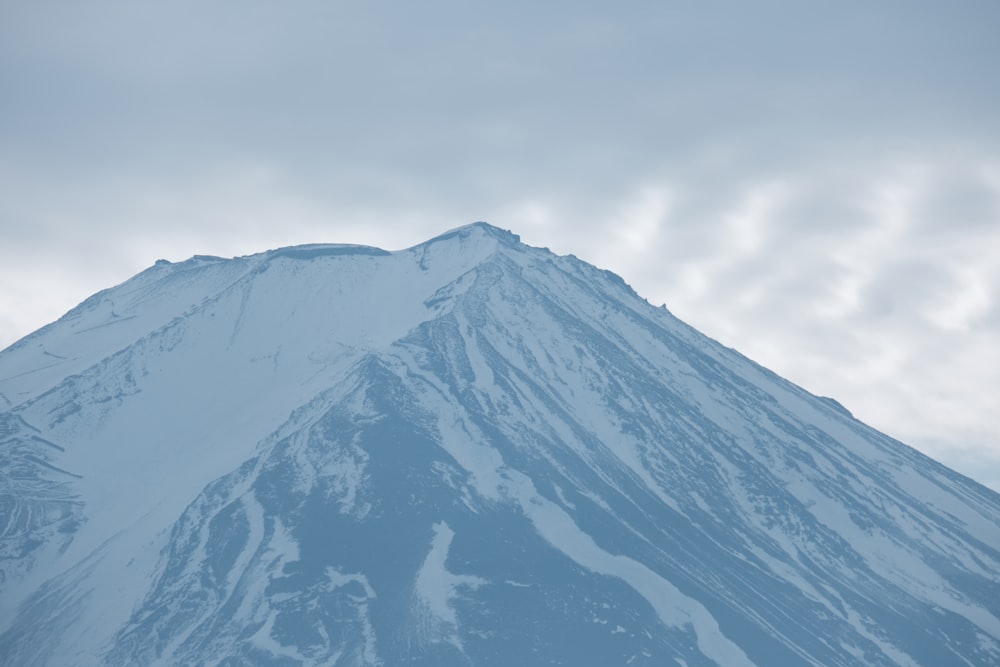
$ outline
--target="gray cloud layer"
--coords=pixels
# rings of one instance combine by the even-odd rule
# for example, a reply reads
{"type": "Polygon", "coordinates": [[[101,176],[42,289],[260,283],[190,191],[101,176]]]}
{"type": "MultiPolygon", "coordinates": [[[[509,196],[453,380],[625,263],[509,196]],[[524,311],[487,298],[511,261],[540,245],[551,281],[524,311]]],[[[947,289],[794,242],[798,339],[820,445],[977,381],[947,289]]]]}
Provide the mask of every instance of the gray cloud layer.
{"type": "Polygon", "coordinates": [[[694,3],[359,2],[40,2],[0,5],[0,296],[0,346],[54,318],[93,291],[126,278],[161,256],[179,260],[196,253],[241,254],[290,243],[332,240],[402,247],[464,222],[483,218],[519,232],[529,242],[580,256],[617,271],[651,300],[814,391],[835,396],[868,422],[1000,488],[1000,432],[993,415],[998,397],[1000,208],[999,78],[994,75],[1000,7],[993,2],[694,3]]]}

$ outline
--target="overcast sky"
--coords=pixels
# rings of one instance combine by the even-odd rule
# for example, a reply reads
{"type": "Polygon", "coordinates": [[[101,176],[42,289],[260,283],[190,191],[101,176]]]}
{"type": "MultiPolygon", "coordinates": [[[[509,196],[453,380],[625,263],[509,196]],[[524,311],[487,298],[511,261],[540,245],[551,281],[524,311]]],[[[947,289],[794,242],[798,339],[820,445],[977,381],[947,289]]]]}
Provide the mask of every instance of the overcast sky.
{"type": "Polygon", "coordinates": [[[525,242],[578,256],[621,275],[644,297],[815,393],[836,397],[865,422],[1000,490],[1000,43],[1000,4],[994,0],[787,2],[576,2],[178,1],[65,2],[0,0],[0,348],[57,317],[97,290],[120,282],[162,257],[176,262],[196,254],[238,255],[304,242],[359,242],[398,250],[464,223],[482,219],[519,233],[525,242]]]}

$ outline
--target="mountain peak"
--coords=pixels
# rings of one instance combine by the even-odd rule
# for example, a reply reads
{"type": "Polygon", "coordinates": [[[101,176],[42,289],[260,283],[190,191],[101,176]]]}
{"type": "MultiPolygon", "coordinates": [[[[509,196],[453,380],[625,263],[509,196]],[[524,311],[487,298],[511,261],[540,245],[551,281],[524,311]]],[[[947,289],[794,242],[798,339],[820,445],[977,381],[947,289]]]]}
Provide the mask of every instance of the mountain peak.
{"type": "Polygon", "coordinates": [[[520,244],[520,236],[513,233],[509,230],[505,230],[484,221],[478,221],[457,227],[441,234],[420,245],[431,244],[454,238],[467,239],[474,238],[493,239],[509,246],[520,244]]]}

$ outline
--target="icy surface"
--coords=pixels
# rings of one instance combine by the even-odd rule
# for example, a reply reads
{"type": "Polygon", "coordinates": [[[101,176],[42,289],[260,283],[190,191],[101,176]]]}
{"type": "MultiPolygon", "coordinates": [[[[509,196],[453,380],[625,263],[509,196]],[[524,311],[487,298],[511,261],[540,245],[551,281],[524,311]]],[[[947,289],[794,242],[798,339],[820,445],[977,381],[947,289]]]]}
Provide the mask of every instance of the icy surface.
{"type": "Polygon", "coordinates": [[[178,264],[162,263],[94,297],[0,355],[0,665],[510,665],[1000,665],[1000,496],[854,420],[835,400],[812,396],[646,303],[618,278],[578,260],[522,245],[515,235],[478,222],[404,251],[323,243],[227,260],[201,256],[178,264]]]}

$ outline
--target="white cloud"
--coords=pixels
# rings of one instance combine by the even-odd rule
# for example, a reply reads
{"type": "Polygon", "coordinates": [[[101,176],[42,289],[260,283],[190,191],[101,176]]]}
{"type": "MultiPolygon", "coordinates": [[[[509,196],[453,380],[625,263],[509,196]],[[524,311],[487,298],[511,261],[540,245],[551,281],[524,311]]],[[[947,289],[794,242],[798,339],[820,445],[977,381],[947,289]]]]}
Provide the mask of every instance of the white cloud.
{"type": "MultiPolygon", "coordinates": [[[[749,182],[714,188],[708,198],[694,182],[653,178],[587,212],[568,198],[529,197],[499,213],[492,221],[522,234],[527,242],[576,255],[619,273],[653,303],[664,302],[679,317],[816,393],[835,396],[863,420],[946,461],[962,466],[977,451],[983,462],[1000,459],[1000,429],[994,419],[1000,351],[1000,318],[996,317],[1000,276],[994,252],[1000,245],[1000,224],[978,226],[974,235],[947,225],[931,234],[920,217],[922,192],[939,191],[961,171],[973,179],[976,166],[931,160],[918,172],[889,165],[862,169],[828,189],[823,171],[757,175],[749,182]],[[849,210],[849,223],[840,225],[827,209],[849,210]]],[[[322,240],[367,243],[392,248],[406,247],[447,228],[483,216],[451,217],[374,207],[343,206],[296,191],[278,170],[251,164],[165,188],[137,180],[105,190],[63,188],[58,205],[48,206],[5,245],[0,281],[7,305],[0,320],[5,341],[53,319],[94,291],[125,279],[162,256],[178,261],[196,253],[239,255],[281,245],[322,240]]],[[[7,203],[7,215],[29,215],[7,203]]],[[[998,196],[995,183],[979,184],[998,196]]]]}
{"type": "MultiPolygon", "coordinates": [[[[977,157],[955,161],[930,157],[918,172],[903,165],[852,166],[853,177],[824,192],[825,175],[803,171],[716,193],[715,207],[692,219],[660,215],[656,233],[646,232],[644,252],[620,252],[619,246],[590,243],[592,260],[621,273],[655,303],[663,301],[683,319],[816,393],[835,396],[861,419],[909,443],[926,447],[937,457],[958,462],[976,450],[983,461],[1000,462],[1000,429],[994,417],[1000,364],[1000,324],[995,316],[1000,295],[1000,214],[972,235],[942,219],[933,235],[921,219],[921,194],[975,178],[977,157]],[[854,201],[850,223],[841,227],[823,211],[854,201]],[[692,234],[688,226],[704,228],[693,233],[714,237],[713,243],[675,243],[692,234]],[[686,229],[671,235],[672,224],[686,229]],[[813,212],[819,224],[809,225],[813,212]],[[965,454],[948,459],[951,451],[965,454]]],[[[665,190],[684,193],[686,183],[670,183],[665,190]]]]}
{"type": "Polygon", "coordinates": [[[576,255],[622,274],[645,297],[817,393],[833,395],[877,428],[940,453],[976,450],[985,460],[1000,450],[1000,432],[994,424],[1000,344],[1000,136],[996,124],[1000,79],[995,77],[997,6],[973,0],[962,13],[933,3],[849,2],[806,11],[780,3],[731,3],[717,13],[698,5],[576,3],[472,5],[444,0],[415,6],[304,1],[287,7],[264,3],[67,5],[42,1],[8,7],[0,24],[0,79],[7,93],[0,109],[0,346],[58,316],[94,291],[120,281],[162,257],[174,260],[197,254],[237,255],[300,242],[343,241],[400,249],[461,223],[483,218],[519,233],[529,243],[576,255]]]}

